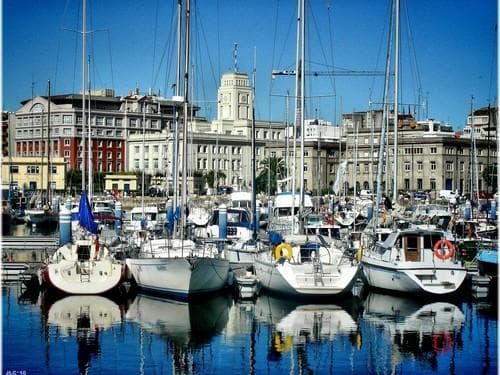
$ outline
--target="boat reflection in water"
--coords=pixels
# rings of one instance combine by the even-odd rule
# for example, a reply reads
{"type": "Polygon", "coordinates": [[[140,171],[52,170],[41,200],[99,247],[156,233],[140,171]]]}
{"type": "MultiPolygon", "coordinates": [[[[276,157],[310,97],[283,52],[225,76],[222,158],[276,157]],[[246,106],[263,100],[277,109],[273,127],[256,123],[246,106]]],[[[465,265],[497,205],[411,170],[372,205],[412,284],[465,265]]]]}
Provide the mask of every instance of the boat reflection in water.
{"type": "Polygon", "coordinates": [[[308,369],[306,347],[310,344],[322,343],[347,338],[353,348],[359,349],[361,342],[361,336],[358,325],[352,315],[345,310],[341,305],[333,304],[304,304],[263,294],[257,299],[255,307],[255,319],[271,326],[271,335],[268,356],[269,361],[280,360],[282,354],[295,349],[298,354],[297,360],[299,368],[308,369]]]}
{"type": "Polygon", "coordinates": [[[208,297],[191,300],[187,302],[149,295],[137,294],[126,314],[126,320],[140,325],[141,329],[165,339],[172,355],[172,372],[179,373],[191,373],[196,366],[196,358],[192,355],[195,350],[210,342],[214,336],[220,334],[228,322],[228,312],[231,301],[229,296],[223,295],[212,295],[208,297]]]}
{"type": "Polygon", "coordinates": [[[458,306],[447,302],[428,302],[405,298],[398,296],[386,295],[370,292],[364,303],[363,320],[378,327],[383,327],[385,333],[390,335],[392,348],[390,361],[394,372],[398,364],[402,363],[405,357],[409,356],[428,365],[434,370],[437,366],[437,356],[445,352],[452,351],[454,346],[462,342],[461,331],[465,321],[465,316],[458,306]]]}
{"type": "Polygon", "coordinates": [[[99,357],[101,352],[100,337],[100,333],[122,322],[122,313],[118,304],[107,298],[101,296],[87,295],[80,296],[71,296],[60,299],[51,305],[48,311],[47,318],[47,322],[49,326],[57,327],[59,337],[71,337],[75,335],[78,349],[77,357],[78,359],[78,366],[80,373],[86,373],[90,366],[92,357],[99,357]]]}

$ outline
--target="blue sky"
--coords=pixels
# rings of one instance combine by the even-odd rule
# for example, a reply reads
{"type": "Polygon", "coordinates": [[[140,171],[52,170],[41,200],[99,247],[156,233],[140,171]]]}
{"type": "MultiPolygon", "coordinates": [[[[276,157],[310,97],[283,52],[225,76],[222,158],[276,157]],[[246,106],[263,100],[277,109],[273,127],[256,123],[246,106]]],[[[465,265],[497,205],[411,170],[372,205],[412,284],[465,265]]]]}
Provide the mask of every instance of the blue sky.
{"type": "MultiPolygon", "coordinates": [[[[474,108],[496,103],[497,90],[497,0],[443,0],[401,0],[401,102],[407,104],[423,104],[420,114],[451,123],[456,130],[462,129],[474,94],[474,108]]],[[[294,77],[271,78],[271,69],[293,69],[295,62],[296,2],[292,0],[212,0],[200,1],[192,0],[192,77],[194,97],[209,120],[216,116],[215,99],[221,73],[234,69],[233,48],[238,43],[238,70],[251,73],[255,56],[257,75],[256,90],[257,118],[264,120],[283,120],[285,116],[285,94],[294,94],[294,77]]],[[[171,85],[175,80],[175,0],[110,0],[104,1],[88,0],[88,29],[96,31],[89,37],[89,51],[92,62],[92,87],[113,87],[117,95],[124,95],[137,86],[144,92],[150,87],[168,97],[172,95],[171,85]]],[[[71,30],[81,30],[81,0],[39,1],[3,0],[3,109],[11,111],[18,110],[20,101],[31,98],[33,85],[34,95],[45,95],[49,78],[55,88],[55,94],[78,92],[81,87],[81,37],[71,30]]],[[[348,1],[310,0],[308,4],[306,69],[312,72],[344,69],[384,71],[384,58],[387,48],[390,0],[358,0],[348,1]]],[[[322,117],[336,123],[341,112],[367,110],[370,96],[373,103],[382,102],[383,77],[324,76],[316,77],[308,76],[306,84],[306,117],[322,117]]]]}

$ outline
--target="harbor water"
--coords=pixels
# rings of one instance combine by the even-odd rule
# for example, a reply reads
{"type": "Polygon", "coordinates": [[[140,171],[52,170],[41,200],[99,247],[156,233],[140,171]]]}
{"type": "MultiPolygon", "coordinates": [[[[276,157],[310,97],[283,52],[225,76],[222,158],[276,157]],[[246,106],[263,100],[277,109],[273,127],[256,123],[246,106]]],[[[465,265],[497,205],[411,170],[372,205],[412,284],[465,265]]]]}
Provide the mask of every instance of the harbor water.
{"type": "Polygon", "coordinates": [[[195,374],[246,373],[254,374],[283,373],[420,374],[424,373],[445,374],[496,374],[498,370],[497,335],[497,305],[493,300],[422,300],[362,291],[357,295],[325,303],[298,302],[262,294],[255,300],[246,302],[235,300],[231,293],[224,293],[189,302],[182,302],[139,293],[119,301],[100,296],[77,296],[57,297],[39,292],[29,293],[16,283],[2,285],[3,359],[3,374],[120,374],[125,373],[138,374],[191,373],[195,374]]]}

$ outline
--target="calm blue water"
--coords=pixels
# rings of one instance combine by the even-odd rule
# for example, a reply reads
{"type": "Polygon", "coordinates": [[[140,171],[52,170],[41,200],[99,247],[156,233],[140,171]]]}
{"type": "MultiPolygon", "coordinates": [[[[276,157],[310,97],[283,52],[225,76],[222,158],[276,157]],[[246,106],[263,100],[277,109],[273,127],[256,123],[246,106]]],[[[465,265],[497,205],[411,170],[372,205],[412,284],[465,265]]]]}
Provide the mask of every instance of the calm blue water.
{"type": "Polygon", "coordinates": [[[498,370],[497,337],[497,308],[488,302],[461,301],[457,302],[421,301],[372,293],[331,304],[302,304],[262,295],[254,302],[237,302],[229,295],[220,295],[196,302],[184,303],[140,294],[125,303],[117,303],[105,297],[68,297],[57,299],[41,294],[29,297],[22,294],[17,285],[2,285],[3,374],[18,370],[31,374],[74,374],[79,373],[102,374],[166,374],[177,373],[228,374],[244,373],[255,374],[279,373],[334,374],[390,374],[427,373],[450,374],[496,374],[498,370]]]}

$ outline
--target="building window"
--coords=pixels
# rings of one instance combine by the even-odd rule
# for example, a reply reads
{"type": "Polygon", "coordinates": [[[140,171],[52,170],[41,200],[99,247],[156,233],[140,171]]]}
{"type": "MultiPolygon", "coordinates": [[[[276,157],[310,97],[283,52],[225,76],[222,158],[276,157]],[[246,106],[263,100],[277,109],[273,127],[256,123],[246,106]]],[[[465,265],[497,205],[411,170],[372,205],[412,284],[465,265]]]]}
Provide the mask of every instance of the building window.
{"type": "Polygon", "coordinates": [[[112,163],[108,163],[108,169],[107,167],[108,171],[108,172],[112,172],[112,163]]]}
{"type": "Polygon", "coordinates": [[[417,188],[418,190],[422,190],[423,188],[423,181],[420,177],[418,180],[417,178],[417,188]]]}
{"type": "Polygon", "coordinates": [[[410,188],[410,179],[406,178],[404,180],[404,185],[406,190],[409,190],[410,188]]]}
{"type": "Polygon", "coordinates": [[[134,169],[138,169],[140,168],[140,164],[139,159],[134,159],[134,169]]]}
{"type": "Polygon", "coordinates": [[[27,173],[30,174],[38,174],[39,172],[39,166],[27,166],[27,173]]]}
{"type": "Polygon", "coordinates": [[[417,171],[421,172],[423,169],[423,163],[422,161],[418,161],[417,164],[417,171]]]}
{"type": "Polygon", "coordinates": [[[52,174],[56,174],[57,172],[57,166],[53,165],[52,164],[51,172],[52,174]]]}
{"type": "Polygon", "coordinates": [[[436,169],[436,163],[435,161],[431,161],[430,164],[430,169],[433,171],[437,170],[436,169]]]}
{"type": "Polygon", "coordinates": [[[64,157],[69,157],[70,156],[70,152],[68,151],[64,151],[64,157]]]}
{"type": "Polygon", "coordinates": [[[411,166],[410,162],[405,162],[404,165],[404,169],[405,171],[409,171],[411,170],[411,166]]]}
{"type": "Polygon", "coordinates": [[[101,126],[105,125],[104,124],[104,118],[102,117],[96,117],[96,125],[101,126]]]}
{"type": "Polygon", "coordinates": [[[433,154],[437,154],[437,147],[431,147],[430,149],[430,153],[433,154]]]}
{"type": "Polygon", "coordinates": [[[122,120],[121,118],[117,118],[115,121],[117,127],[121,127],[122,125],[122,120]]]}
{"type": "Polygon", "coordinates": [[[105,121],[106,126],[112,126],[113,124],[113,119],[111,117],[107,117],[106,116],[105,121]]]}
{"type": "Polygon", "coordinates": [[[453,162],[447,161],[446,164],[446,171],[453,171],[453,162]]]}
{"type": "Polygon", "coordinates": [[[431,180],[430,178],[430,189],[432,190],[436,190],[436,180],[432,178],[431,180]]]}
{"type": "Polygon", "coordinates": [[[10,173],[18,173],[19,171],[19,167],[15,165],[11,165],[13,166],[10,166],[10,173]]]}
{"type": "Polygon", "coordinates": [[[109,151],[107,153],[107,159],[111,159],[112,157],[112,153],[113,152],[109,151]]]}
{"type": "MultiPolygon", "coordinates": [[[[72,116],[70,115],[63,115],[63,124],[72,124],[72,116]]],[[[81,117],[80,120],[81,122],[81,117]]]]}
{"type": "Polygon", "coordinates": [[[113,145],[113,141],[109,140],[107,142],[107,147],[112,147],[113,145]]]}

